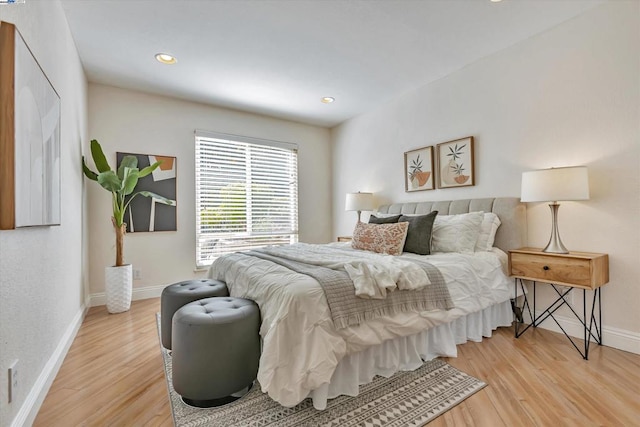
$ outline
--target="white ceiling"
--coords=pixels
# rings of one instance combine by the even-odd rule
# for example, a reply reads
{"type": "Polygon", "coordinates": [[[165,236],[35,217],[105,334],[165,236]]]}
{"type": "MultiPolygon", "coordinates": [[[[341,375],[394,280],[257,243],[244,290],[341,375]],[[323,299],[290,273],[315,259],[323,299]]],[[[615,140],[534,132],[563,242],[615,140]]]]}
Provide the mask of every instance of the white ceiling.
{"type": "Polygon", "coordinates": [[[505,0],[497,4],[486,0],[202,0],[63,0],[63,7],[89,80],[96,82],[329,127],[369,110],[404,93],[447,75],[479,59],[557,25],[604,1],[600,0],[505,0]],[[165,51],[178,57],[177,64],[169,66],[155,61],[154,54],[165,51]],[[333,96],[337,100],[330,105],[319,102],[322,96],[333,96]]]}

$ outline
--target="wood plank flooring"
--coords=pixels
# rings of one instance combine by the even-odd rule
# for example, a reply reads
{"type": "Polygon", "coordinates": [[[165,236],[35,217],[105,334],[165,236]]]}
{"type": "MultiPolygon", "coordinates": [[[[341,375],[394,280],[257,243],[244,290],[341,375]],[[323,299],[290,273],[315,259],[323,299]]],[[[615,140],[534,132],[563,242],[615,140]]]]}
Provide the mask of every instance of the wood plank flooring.
{"type": "MultiPolygon", "coordinates": [[[[429,426],[592,426],[640,426],[640,356],[607,347],[591,346],[589,361],[584,361],[563,335],[540,329],[529,331],[517,340],[513,336],[513,329],[501,328],[490,338],[480,343],[469,342],[458,347],[458,357],[446,359],[448,363],[488,383],[487,387],[433,421],[429,426]]],[[[105,307],[91,308],[41,408],[34,426],[172,426],[172,420],[156,330],[155,315],[160,309],[160,299],[134,301],[130,312],[113,315],[107,313],[105,307]]]]}

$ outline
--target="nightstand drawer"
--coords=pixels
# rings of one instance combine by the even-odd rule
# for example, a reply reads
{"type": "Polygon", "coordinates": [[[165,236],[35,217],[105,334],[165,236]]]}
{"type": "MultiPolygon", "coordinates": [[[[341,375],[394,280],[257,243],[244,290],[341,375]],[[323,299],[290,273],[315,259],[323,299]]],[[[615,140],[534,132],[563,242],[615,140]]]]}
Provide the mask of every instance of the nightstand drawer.
{"type": "Polygon", "coordinates": [[[593,289],[608,282],[608,256],[604,254],[597,254],[582,252],[573,252],[566,254],[545,253],[529,248],[517,249],[509,252],[510,275],[524,279],[584,288],[593,289]]]}
{"type": "Polygon", "coordinates": [[[545,255],[528,255],[513,253],[511,259],[511,274],[515,276],[524,276],[541,281],[553,283],[570,283],[574,285],[589,287],[591,282],[590,261],[586,259],[571,259],[543,256],[545,255]]]}

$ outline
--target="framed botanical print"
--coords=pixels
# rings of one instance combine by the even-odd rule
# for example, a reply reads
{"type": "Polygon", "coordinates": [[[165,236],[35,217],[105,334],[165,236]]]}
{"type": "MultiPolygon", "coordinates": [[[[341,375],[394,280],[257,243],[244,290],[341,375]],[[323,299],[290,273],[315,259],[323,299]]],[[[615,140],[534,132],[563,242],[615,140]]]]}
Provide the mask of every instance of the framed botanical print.
{"type": "Polygon", "coordinates": [[[403,153],[404,155],[405,192],[409,192],[427,190],[432,190],[435,188],[434,184],[435,180],[433,172],[434,168],[433,153],[433,146],[424,147],[403,153]]]}
{"type": "Polygon", "coordinates": [[[474,139],[472,135],[464,138],[437,144],[437,150],[438,176],[437,180],[438,184],[438,188],[446,188],[470,186],[475,186],[474,169],[474,139]]]}

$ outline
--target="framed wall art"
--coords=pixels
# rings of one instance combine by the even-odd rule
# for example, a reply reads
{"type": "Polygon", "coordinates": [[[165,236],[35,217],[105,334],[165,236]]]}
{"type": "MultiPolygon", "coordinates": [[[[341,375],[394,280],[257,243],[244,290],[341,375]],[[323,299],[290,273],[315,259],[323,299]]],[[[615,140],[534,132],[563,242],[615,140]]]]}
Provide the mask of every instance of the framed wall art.
{"type": "Polygon", "coordinates": [[[437,180],[438,184],[438,188],[446,188],[470,186],[475,186],[474,169],[474,139],[472,135],[464,138],[437,144],[438,176],[437,180]]]}
{"type": "MultiPolygon", "coordinates": [[[[125,213],[125,221],[127,225],[127,232],[177,231],[177,203],[173,205],[167,205],[160,199],[138,196],[131,202],[125,213]]],[[[138,168],[142,169],[158,161],[163,161],[152,173],[139,180],[134,192],[143,191],[149,191],[173,201],[177,202],[176,186],[177,180],[177,157],[117,152],[117,162],[118,168],[124,157],[128,155],[135,156],[138,160],[138,168]]]]}
{"type": "Polygon", "coordinates": [[[12,229],[21,227],[61,225],[60,113],[61,109],[60,98],[15,26],[0,20],[0,229],[12,229]]]}
{"type": "Polygon", "coordinates": [[[409,192],[427,190],[433,190],[435,181],[434,174],[433,146],[429,146],[409,151],[404,153],[405,192],[409,192]]]}

